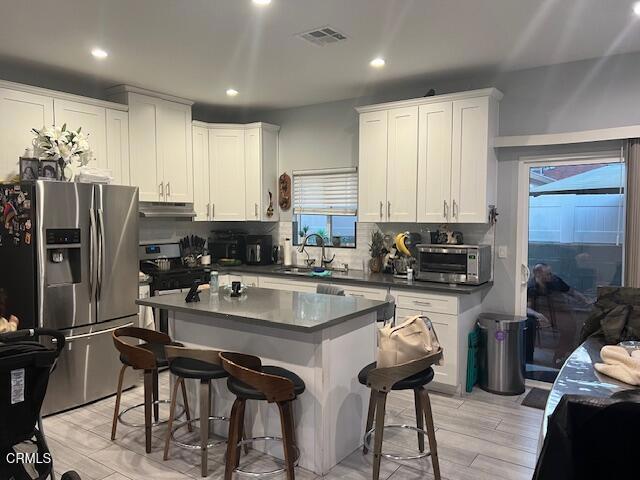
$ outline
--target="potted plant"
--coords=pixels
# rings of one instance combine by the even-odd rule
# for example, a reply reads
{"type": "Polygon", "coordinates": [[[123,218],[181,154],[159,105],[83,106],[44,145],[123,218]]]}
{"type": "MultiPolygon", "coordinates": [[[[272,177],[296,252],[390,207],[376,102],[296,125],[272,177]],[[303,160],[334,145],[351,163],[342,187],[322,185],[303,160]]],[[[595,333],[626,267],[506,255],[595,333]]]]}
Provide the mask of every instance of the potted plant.
{"type": "Polygon", "coordinates": [[[79,127],[76,131],[68,130],[66,124],[63,124],[61,128],[55,127],[43,127],[40,129],[33,128],[32,130],[36,137],[34,141],[34,145],[41,160],[52,160],[57,161],[60,169],[60,179],[69,181],[72,174],[69,167],[72,161],[77,161],[81,166],[85,166],[91,158],[91,151],[86,137],[79,127]]]}
{"type": "Polygon", "coordinates": [[[384,245],[384,236],[380,231],[376,230],[371,233],[371,241],[369,245],[369,250],[371,255],[371,259],[369,261],[369,265],[371,273],[377,273],[381,272],[383,264],[384,255],[388,252],[384,245]]]}

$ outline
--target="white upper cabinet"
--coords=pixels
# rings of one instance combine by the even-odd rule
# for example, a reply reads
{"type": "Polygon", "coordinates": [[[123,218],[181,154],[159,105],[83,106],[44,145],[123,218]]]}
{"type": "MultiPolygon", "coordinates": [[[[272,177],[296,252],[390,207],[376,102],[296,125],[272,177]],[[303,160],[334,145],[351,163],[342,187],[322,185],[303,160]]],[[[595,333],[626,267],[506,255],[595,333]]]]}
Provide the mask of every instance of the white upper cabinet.
{"type": "Polygon", "coordinates": [[[211,213],[209,185],[210,177],[208,128],[194,125],[192,130],[193,136],[193,168],[194,190],[194,209],[196,214],[195,221],[206,221],[211,220],[211,213]]]}
{"type": "Polygon", "coordinates": [[[387,221],[392,222],[416,222],[416,197],[418,160],[418,106],[393,109],[388,112],[388,148],[387,171],[387,221]]]}
{"type": "Polygon", "coordinates": [[[489,97],[483,97],[453,101],[453,125],[451,195],[452,200],[451,221],[457,223],[486,223],[488,218],[488,204],[495,204],[496,160],[493,148],[489,149],[489,141],[490,101],[489,97]],[[487,188],[491,183],[494,188],[487,188]]]}
{"type": "Polygon", "coordinates": [[[157,119],[159,106],[157,100],[153,98],[135,94],[130,94],[128,99],[129,109],[130,155],[130,180],[132,185],[139,187],[139,201],[160,201],[164,199],[164,189],[163,172],[158,167],[158,138],[157,119]]]}
{"type": "Polygon", "coordinates": [[[418,169],[417,214],[417,221],[427,223],[448,223],[451,204],[451,190],[452,102],[443,102],[419,106],[418,169]]]}
{"type": "Polygon", "coordinates": [[[210,188],[211,210],[212,219],[218,221],[245,221],[245,156],[244,128],[211,128],[209,134],[210,188]]]}
{"type": "Polygon", "coordinates": [[[192,142],[191,107],[186,105],[161,100],[157,121],[159,136],[159,155],[161,159],[163,175],[165,186],[165,202],[193,202],[192,142]]]}
{"type": "MultiPolygon", "coordinates": [[[[86,137],[92,152],[93,159],[92,164],[100,168],[108,168],[107,150],[106,129],[106,108],[98,106],[85,104],[80,102],[58,99],[54,99],[54,122],[57,127],[61,127],[66,124],[66,129],[76,131],[79,127],[86,137]]],[[[74,170],[78,168],[77,161],[70,166],[74,170]]]]}
{"type": "Polygon", "coordinates": [[[53,116],[54,111],[53,104],[53,98],[36,94],[8,89],[0,88],[0,179],[5,179],[11,175],[19,173],[19,158],[27,147],[31,146],[34,138],[32,128],[39,128],[52,125],[54,121],[53,116]]]}
{"type": "Polygon", "coordinates": [[[277,204],[278,150],[278,127],[266,124],[258,124],[258,126],[248,125],[245,134],[245,219],[252,221],[277,221],[279,217],[277,204]],[[271,216],[268,215],[271,201],[271,216]]]}
{"type": "Polygon", "coordinates": [[[498,102],[503,96],[498,90],[492,88],[362,107],[356,109],[360,112],[359,221],[442,223],[487,223],[489,207],[496,204],[496,183],[497,161],[493,146],[498,124],[498,102]],[[380,176],[386,174],[386,192],[380,184],[380,176]],[[384,209],[381,200],[387,200],[384,209]]]}
{"type": "Polygon", "coordinates": [[[387,210],[386,206],[387,196],[387,146],[388,118],[387,111],[374,111],[360,115],[359,130],[359,181],[358,190],[359,194],[358,211],[358,221],[363,222],[382,222],[387,220],[387,210]]]}
{"type": "Polygon", "coordinates": [[[130,185],[129,160],[129,130],[128,113],[124,111],[110,109],[106,109],[106,136],[107,162],[106,166],[112,173],[114,184],[125,185],[130,185]]]}
{"type": "Polygon", "coordinates": [[[183,103],[140,93],[127,86],[114,90],[116,98],[124,100],[129,106],[130,174],[131,185],[139,187],[139,197],[141,201],[193,203],[193,171],[191,109],[190,102],[183,103]]]}

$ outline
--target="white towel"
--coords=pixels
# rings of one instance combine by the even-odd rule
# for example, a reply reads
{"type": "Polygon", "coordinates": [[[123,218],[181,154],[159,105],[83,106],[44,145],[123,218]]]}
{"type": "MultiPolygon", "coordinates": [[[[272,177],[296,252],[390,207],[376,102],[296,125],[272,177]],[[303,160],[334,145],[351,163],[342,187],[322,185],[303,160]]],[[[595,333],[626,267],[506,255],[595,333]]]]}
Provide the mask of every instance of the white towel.
{"type": "Polygon", "coordinates": [[[596,363],[594,366],[597,371],[628,384],[640,386],[640,350],[633,351],[631,355],[625,348],[618,346],[604,346],[601,350],[601,354],[602,360],[606,363],[596,363]]]}

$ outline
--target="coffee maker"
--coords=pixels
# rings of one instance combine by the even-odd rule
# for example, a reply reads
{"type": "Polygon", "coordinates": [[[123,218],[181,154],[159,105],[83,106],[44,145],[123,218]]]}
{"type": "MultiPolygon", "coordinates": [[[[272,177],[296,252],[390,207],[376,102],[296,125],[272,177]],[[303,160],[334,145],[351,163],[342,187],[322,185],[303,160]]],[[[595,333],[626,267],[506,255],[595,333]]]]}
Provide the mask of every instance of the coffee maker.
{"type": "Polygon", "coordinates": [[[245,254],[246,263],[250,265],[268,265],[272,264],[272,239],[271,235],[247,235],[246,242],[246,256],[245,254]]]}

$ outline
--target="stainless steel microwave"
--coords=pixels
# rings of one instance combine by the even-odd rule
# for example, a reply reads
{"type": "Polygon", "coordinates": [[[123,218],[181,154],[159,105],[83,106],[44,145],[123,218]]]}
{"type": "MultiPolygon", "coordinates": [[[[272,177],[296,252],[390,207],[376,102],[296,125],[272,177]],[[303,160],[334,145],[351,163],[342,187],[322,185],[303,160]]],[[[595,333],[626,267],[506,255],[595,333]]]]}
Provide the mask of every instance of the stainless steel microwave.
{"type": "Polygon", "coordinates": [[[487,282],[491,279],[491,245],[458,245],[436,244],[420,244],[416,246],[418,251],[416,280],[429,281],[447,283],[477,285],[487,282]]]}

